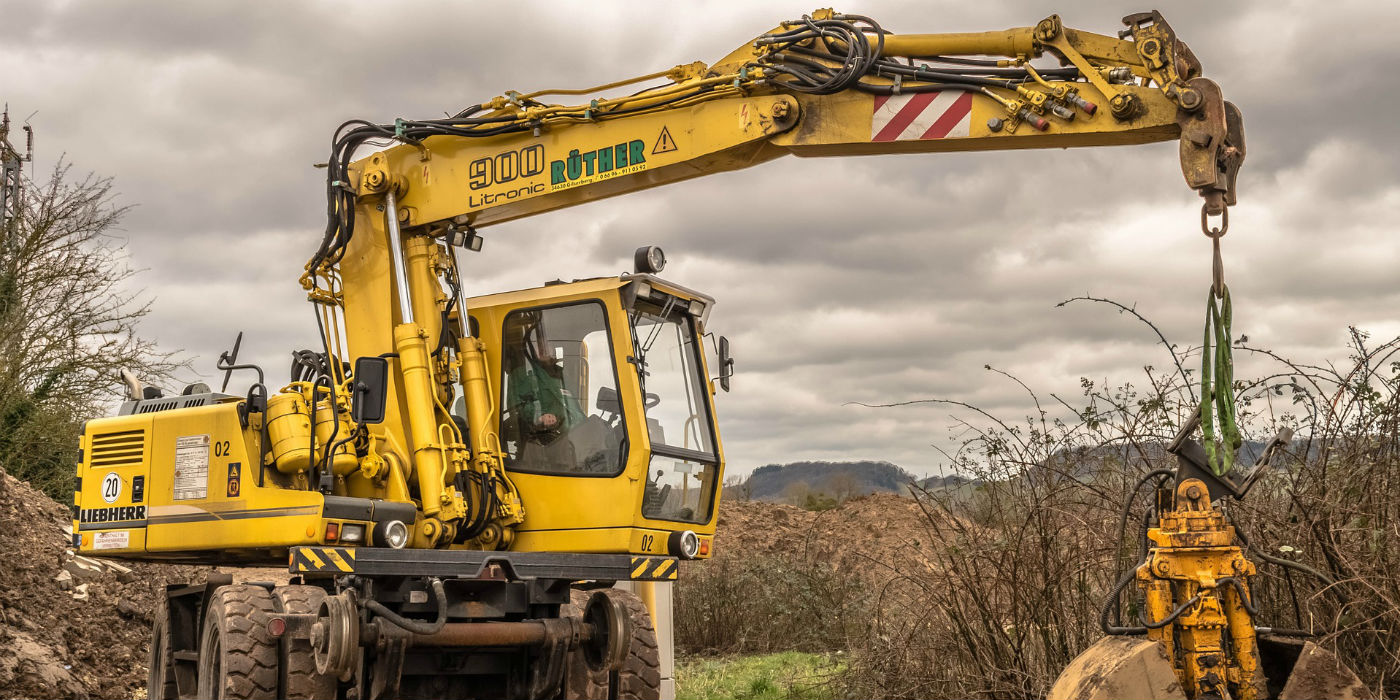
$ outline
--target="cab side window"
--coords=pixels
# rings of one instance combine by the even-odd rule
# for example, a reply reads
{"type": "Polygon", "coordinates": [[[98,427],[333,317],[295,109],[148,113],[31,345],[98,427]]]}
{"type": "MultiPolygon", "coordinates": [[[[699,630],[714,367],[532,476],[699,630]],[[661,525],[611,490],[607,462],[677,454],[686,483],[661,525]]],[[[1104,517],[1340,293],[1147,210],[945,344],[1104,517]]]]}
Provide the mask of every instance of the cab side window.
{"type": "Polygon", "coordinates": [[[501,433],[507,468],[516,471],[565,475],[611,476],[622,472],[625,433],[605,309],[599,301],[512,311],[503,323],[501,433]]]}

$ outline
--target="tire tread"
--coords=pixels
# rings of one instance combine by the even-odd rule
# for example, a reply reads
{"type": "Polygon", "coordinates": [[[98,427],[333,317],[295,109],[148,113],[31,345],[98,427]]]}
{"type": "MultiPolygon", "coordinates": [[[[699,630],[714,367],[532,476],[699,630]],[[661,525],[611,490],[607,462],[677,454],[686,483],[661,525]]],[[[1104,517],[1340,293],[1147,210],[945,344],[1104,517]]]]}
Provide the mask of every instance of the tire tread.
{"type": "MultiPolygon", "coordinates": [[[[309,641],[284,638],[281,642],[280,656],[281,662],[281,697],[287,700],[307,700],[332,699],[336,697],[338,684],[336,678],[318,673],[309,641]]],[[[280,604],[282,612],[290,614],[315,614],[326,595],[325,591],[317,586],[303,585],[288,585],[275,588],[274,593],[280,604]]]]}
{"type": "MultiPolygon", "coordinates": [[[[214,592],[205,615],[205,638],[216,626],[220,641],[224,677],[221,690],[213,679],[200,678],[201,695],[208,689],[215,689],[216,695],[231,700],[272,700],[278,697],[279,644],[267,628],[268,619],[277,612],[271,593],[265,587],[246,584],[234,584],[221,587],[214,592]]],[[[201,649],[200,674],[205,674],[212,666],[206,658],[207,649],[201,649]]]]}

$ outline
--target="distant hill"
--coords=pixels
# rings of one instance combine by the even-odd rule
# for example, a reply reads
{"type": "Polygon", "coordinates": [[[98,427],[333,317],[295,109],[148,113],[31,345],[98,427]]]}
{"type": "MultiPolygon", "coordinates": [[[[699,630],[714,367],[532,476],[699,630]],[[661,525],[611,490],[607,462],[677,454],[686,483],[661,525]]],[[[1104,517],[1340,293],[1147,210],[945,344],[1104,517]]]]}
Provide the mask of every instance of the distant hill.
{"type": "MultiPolygon", "coordinates": [[[[758,468],[745,480],[728,483],[724,489],[724,499],[753,500],[811,506],[815,503],[829,507],[854,497],[884,493],[908,496],[910,483],[925,490],[970,495],[983,483],[980,479],[954,475],[919,478],[892,463],[881,461],[802,461],[783,464],[770,464],[758,468]]],[[[1143,456],[1155,463],[1169,467],[1175,463],[1165,452],[1165,444],[1152,442],[1133,447],[1117,445],[1057,454],[1064,461],[1054,469],[1057,475],[1084,481],[1106,473],[1141,473],[1143,456]]],[[[1238,459],[1243,471],[1252,465],[1267,443],[1260,441],[1246,441],[1239,450],[1238,459]]],[[[1034,475],[1046,466],[1030,467],[1022,476],[1034,475]]]]}
{"type": "Polygon", "coordinates": [[[946,476],[932,476],[916,481],[917,485],[921,488],[932,491],[943,489],[955,489],[969,484],[978,483],[978,480],[972,479],[955,474],[946,476]]]}
{"type": "Polygon", "coordinates": [[[726,496],[747,500],[760,500],[774,502],[795,502],[805,498],[807,494],[822,494],[841,500],[858,496],[879,493],[907,494],[907,485],[917,480],[915,476],[892,463],[880,461],[860,461],[840,462],[805,461],[785,464],[769,464],[756,469],[746,480],[726,487],[726,496]]]}

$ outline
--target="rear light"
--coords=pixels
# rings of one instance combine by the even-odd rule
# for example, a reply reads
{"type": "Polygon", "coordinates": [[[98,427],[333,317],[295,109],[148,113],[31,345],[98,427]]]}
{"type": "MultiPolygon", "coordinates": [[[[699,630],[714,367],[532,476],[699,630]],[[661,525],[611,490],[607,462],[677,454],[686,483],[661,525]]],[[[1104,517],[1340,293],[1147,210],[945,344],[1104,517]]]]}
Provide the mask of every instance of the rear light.
{"type": "Polygon", "coordinates": [[[699,556],[708,556],[710,552],[711,545],[711,541],[708,539],[701,539],[699,547],[699,556]]]}
{"type": "Polygon", "coordinates": [[[334,522],[327,522],[325,529],[325,540],[328,542],[333,542],[339,540],[339,532],[340,528],[338,523],[334,522]]]}

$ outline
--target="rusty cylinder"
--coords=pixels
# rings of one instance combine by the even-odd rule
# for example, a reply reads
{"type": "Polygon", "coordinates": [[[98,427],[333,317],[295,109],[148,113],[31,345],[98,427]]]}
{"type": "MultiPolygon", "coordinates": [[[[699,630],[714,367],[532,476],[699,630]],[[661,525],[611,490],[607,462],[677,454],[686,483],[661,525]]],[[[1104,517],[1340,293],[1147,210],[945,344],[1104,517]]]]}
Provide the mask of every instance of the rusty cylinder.
{"type": "Polygon", "coordinates": [[[537,646],[544,643],[547,637],[546,624],[535,621],[516,622],[478,622],[446,623],[440,631],[426,635],[412,635],[411,640],[412,646],[445,647],[496,647],[537,646]]]}

